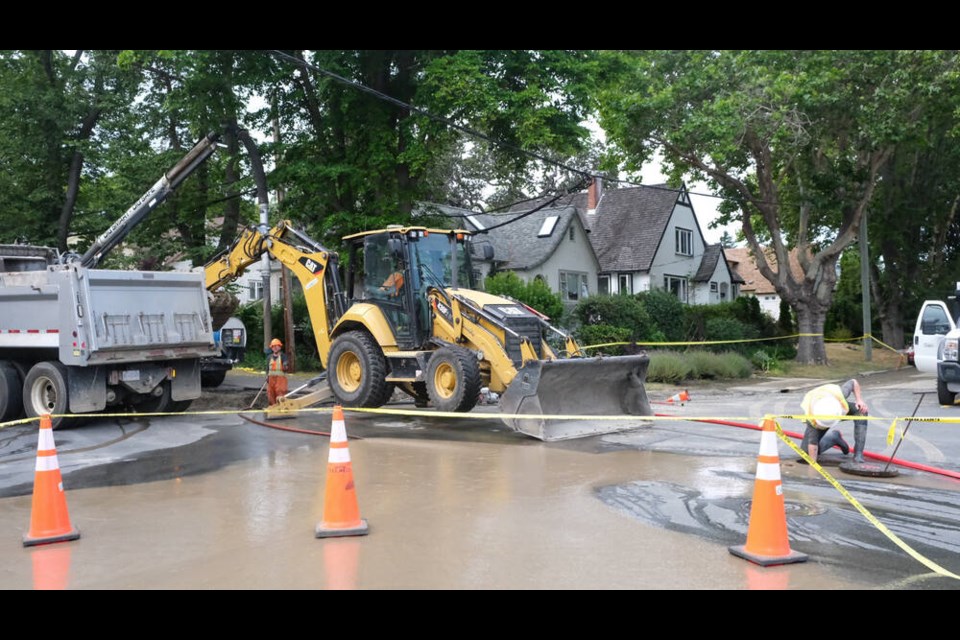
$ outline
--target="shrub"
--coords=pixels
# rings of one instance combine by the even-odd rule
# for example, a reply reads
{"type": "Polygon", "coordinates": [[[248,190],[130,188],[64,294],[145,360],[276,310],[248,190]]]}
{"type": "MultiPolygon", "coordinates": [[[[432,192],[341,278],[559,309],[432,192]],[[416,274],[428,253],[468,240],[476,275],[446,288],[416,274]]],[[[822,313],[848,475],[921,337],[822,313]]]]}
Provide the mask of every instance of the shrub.
{"type": "Polygon", "coordinates": [[[687,334],[687,327],[686,316],[688,307],[683,303],[671,292],[660,289],[655,289],[635,295],[645,308],[653,324],[665,337],[665,341],[681,341],[685,339],[687,334]]]}
{"type": "MultiPolygon", "coordinates": [[[[629,329],[603,324],[595,325],[582,325],[577,331],[576,337],[581,347],[586,347],[591,345],[615,342],[631,342],[629,329]]],[[[590,356],[602,353],[613,355],[622,355],[625,351],[623,346],[609,346],[598,350],[592,349],[587,352],[590,356]]]]}
{"type": "Polygon", "coordinates": [[[658,351],[650,354],[650,361],[648,371],[647,380],[654,382],[678,383],[690,377],[691,369],[687,360],[684,355],[674,351],[658,351]]]}
{"type": "Polygon", "coordinates": [[[779,309],[779,318],[776,325],[783,334],[788,335],[793,334],[795,329],[794,323],[792,319],[792,310],[789,304],[785,299],[781,299],[779,309]]]}
{"type": "Polygon", "coordinates": [[[581,325],[580,332],[582,336],[584,327],[595,325],[605,325],[624,329],[628,332],[625,339],[629,341],[650,341],[657,332],[651,319],[643,305],[634,296],[606,295],[599,295],[589,297],[577,304],[573,311],[573,315],[581,325]]]}
{"type": "Polygon", "coordinates": [[[684,353],[666,350],[651,353],[651,359],[647,379],[653,382],[677,383],[687,379],[703,378],[710,379],[730,379],[751,377],[754,368],[747,359],[736,353],[731,352],[717,353],[701,350],[689,350],[684,353]]]}
{"type": "Polygon", "coordinates": [[[524,281],[512,271],[505,271],[485,278],[485,290],[489,293],[495,295],[508,296],[530,306],[546,316],[558,321],[563,313],[563,305],[560,295],[551,291],[548,285],[541,280],[535,278],[529,282],[524,281]]]}

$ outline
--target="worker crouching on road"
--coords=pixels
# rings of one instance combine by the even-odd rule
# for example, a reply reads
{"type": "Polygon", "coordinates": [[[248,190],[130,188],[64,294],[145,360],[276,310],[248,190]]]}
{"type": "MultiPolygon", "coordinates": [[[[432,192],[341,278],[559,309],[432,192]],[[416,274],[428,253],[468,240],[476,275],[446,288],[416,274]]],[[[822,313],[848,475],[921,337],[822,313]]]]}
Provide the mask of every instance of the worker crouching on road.
{"type": "MultiPolygon", "coordinates": [[[[823,416],[806,421],[806,428],[801,446],[813,460],[817,460],[819,452],[827,451],[835,445],[839,445],[844,455],[849,454],[849,446],[835,426],[840,420],[828,416],[866,416],[868,412],[867,406],[861,395],[861,389],[857,380],[851,379],[842,385],[828,384],[817,387],[808,392],[801,403],[801,407],[806,415],[823,416]],[[853,393],[855,404],[851,407],[846,399],[853,393]]],[[[866,420],[856,420],[854,424],[855,453],[854,460],[858,463],[864,462],[863,455],[866,437],[866,420]]]]}
{"type": "Polygon", "coordinates": [[[282,351],[283,343],[278,339],[274,338],[270,343],[269,355],[268,355],[266,368],[267,380],[267,393],[268,403],[271,407],[276,404],[279,397],[284,396],[288,390],[288,384],[286,374],[290,369],[288,357],[282,351]]]}

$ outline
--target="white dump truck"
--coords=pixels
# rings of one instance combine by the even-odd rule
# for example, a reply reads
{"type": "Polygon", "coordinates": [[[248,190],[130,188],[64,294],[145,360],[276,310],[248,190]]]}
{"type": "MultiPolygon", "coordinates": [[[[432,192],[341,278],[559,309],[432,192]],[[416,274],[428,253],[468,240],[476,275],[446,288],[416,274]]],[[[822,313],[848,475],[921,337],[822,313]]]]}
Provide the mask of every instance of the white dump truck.
{"type": "Polygon", "coordinates": [[[219,355],[203,274],[95,269],[101,258],[122,240],[138,222],[158,205],[216,149],[215,137],[207,136],[170,170],[97,240],[84,255],[61,254],[52,248],[22,245],[0,245],[0,423],[21,416],[54,415],[54,428],[65,422],[67,414],[94,412],[120,407],[140,412],[184,411],[201,393],[201,359],[219,355]]]}

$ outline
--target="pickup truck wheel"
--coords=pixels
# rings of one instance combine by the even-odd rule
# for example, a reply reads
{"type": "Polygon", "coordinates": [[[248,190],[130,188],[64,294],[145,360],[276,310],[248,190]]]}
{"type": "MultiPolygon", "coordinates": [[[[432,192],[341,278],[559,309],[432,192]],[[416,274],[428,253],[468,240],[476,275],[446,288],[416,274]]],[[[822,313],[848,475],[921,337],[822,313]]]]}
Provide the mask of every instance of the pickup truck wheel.
{"type": "Polygon", "coordinates": [[[219,387],[224,382],[227,372],[226,370],[217,370],[213,371],[201,372],[201,383],[203,387],[214,388],[219,387]]]}
{"type": "Polygon", "coordinates": [[[69,404],[66,367],[58,362],[46,361],[35,364],[28,372],[24,380],[22,396],[23,406],[27,417],[38,417],[44,414],[51,414],[52,429],[60,427],[65,421],[63,417],[55,417],[67,414],[69,404]]]}
{"type": "Polygon", "coordinates": [[[954,405],[956,394],[948,389],[946,382],[938,379],[937,386],[938,402],[943,405],[954,405]]]}
{"type": "Polygon", "coordinates": [[[473,353],[466,349],[443,347],[432,354],[428,363],[426,373],[427,389],[432,405],[441,411],[468,412],[478,403],[481,386],[481,378],[479,363],[473,353]]]}
{"type": "Polygon", "coordinates": [[[331,349],[328,364],[328,378],[331,389],[339,402],[345,406],[374,408],[382,406],[389,398],[392,391],[392,385],[386,381],[386,361],[380,348],[370,335],[362,331],[351,331],[340,335],[335,339],[331,349]]]}
{"type": "Polygon", "coordinates": [[[0,361],[0,422],[20,418],[23,409],[22,398],[23,387],[20,373],[10,362],[0,361]]]}

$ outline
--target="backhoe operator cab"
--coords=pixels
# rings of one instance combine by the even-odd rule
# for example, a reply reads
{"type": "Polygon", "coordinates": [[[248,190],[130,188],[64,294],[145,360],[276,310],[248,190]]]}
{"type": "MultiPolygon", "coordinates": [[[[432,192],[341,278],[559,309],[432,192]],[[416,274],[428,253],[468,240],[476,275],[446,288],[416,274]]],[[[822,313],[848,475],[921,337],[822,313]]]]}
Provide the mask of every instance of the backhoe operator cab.
{"type": "Polygon", "coordinates": [[[387,230],[360,233],[347,237],[349,255],[345,289],[356,296],[347,303],[369,302],[381,310],[395,340],[396,347],[401,350],[431,349],[432,327],[428,294],[430,287],[443,297],[445,289],[475,289],[467,232],[450,232],[418,228],[388,227],[387,230]]]}

